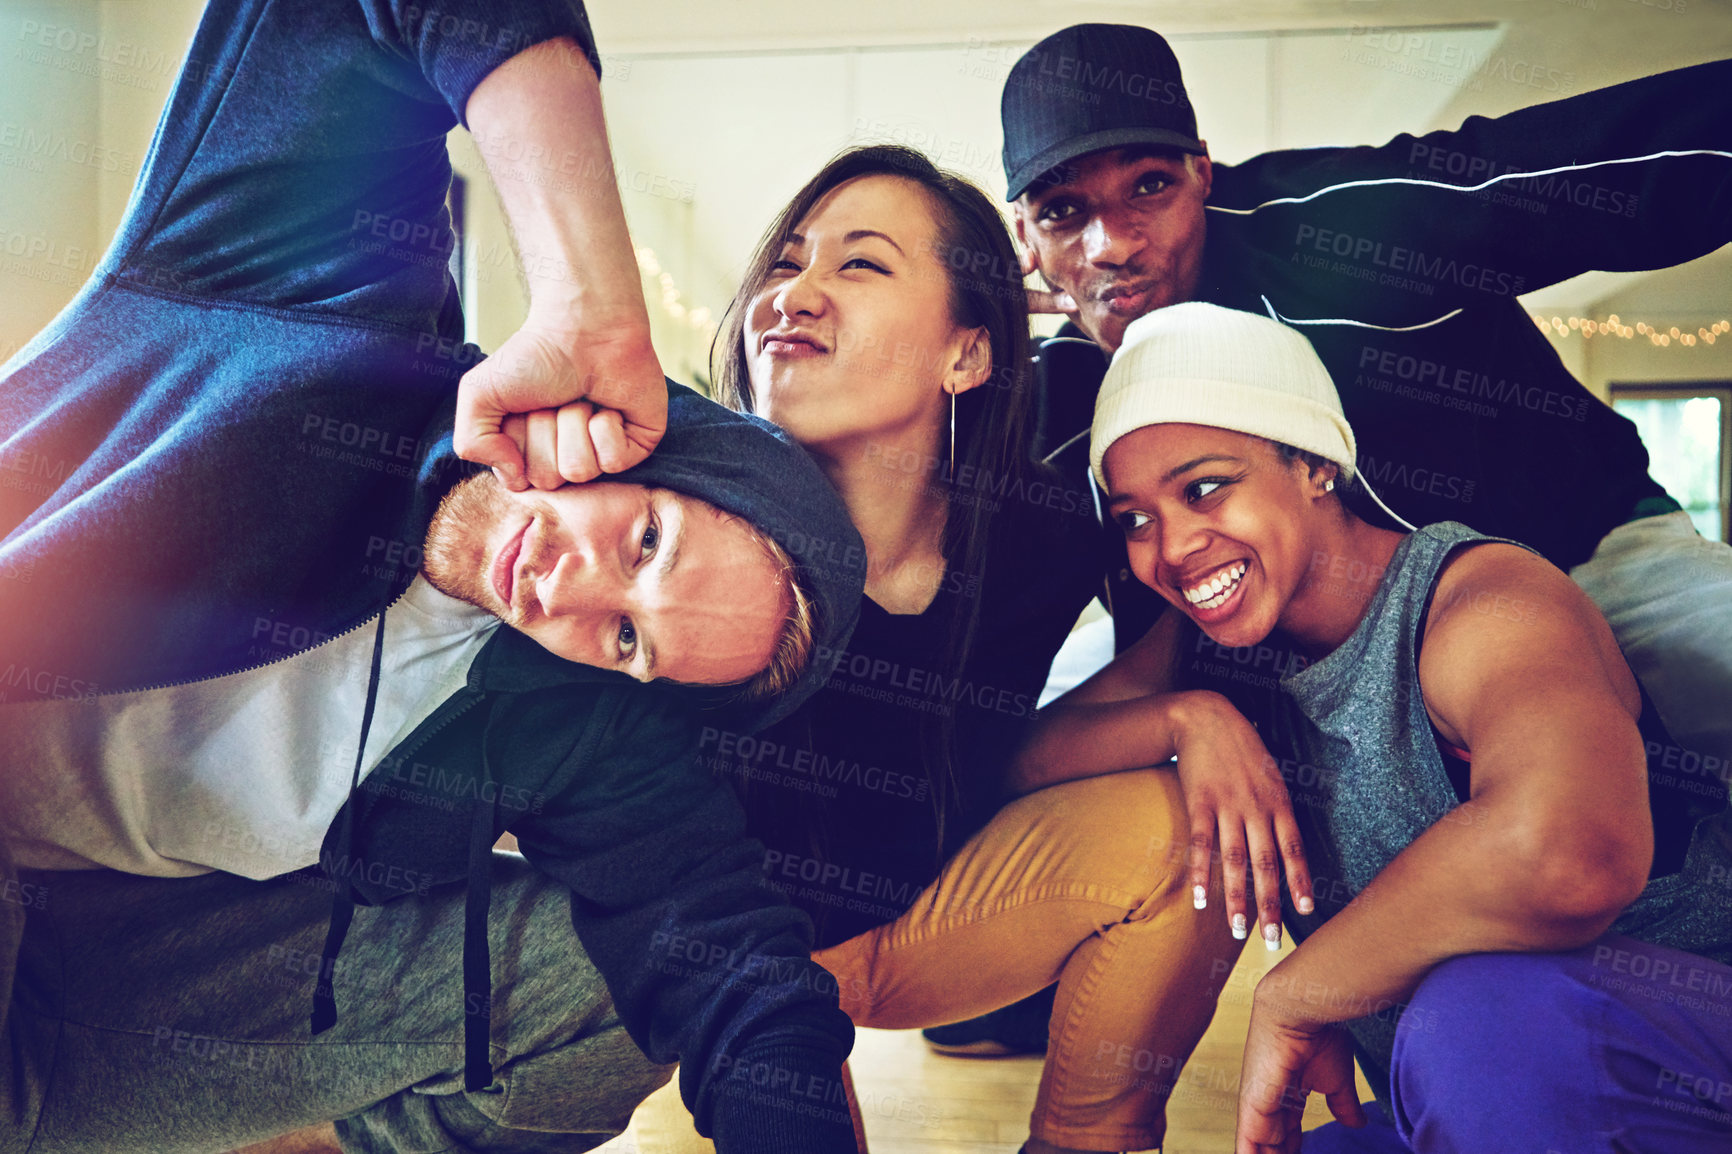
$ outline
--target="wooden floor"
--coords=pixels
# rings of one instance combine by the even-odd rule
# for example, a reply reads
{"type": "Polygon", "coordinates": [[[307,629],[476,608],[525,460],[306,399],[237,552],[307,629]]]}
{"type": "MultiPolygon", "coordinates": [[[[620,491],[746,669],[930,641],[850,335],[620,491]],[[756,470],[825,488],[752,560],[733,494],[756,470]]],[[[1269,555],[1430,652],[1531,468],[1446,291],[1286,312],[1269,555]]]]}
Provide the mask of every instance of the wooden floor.
{"type": "MultiPolygon", "coordinates": [[[[1023,1143],[1040,1073],[1040,1060],[1034,1057],[989,1060],[942,1057],[929,1052],[917,1031],[861,1030],[850,1062],[865,1119],[871,1154],[1014,1154],[1023,1143]]],[[[1241,1053],[1250,1013],[1250,995],[1261,975],[1282,958],[1251,942],[1221,998],[1216,1017],[1185,1070],[1168,1110],[1169,1128],[1163,1154],[1231,1154],[1241,1053]]],[[[661,1142],[640,1144],[639,1124],[634,1121],[633,1129],[597,1150],[615,1154],[664,1153],[661,1142]]],[[[1306,1129],[1329,1120],[1328,1108],[1314,1095],[1305,1118],[1306,1129]]],[[[1361,1100],[1372,1097],[1361,1076],[1361,1100]]]]}

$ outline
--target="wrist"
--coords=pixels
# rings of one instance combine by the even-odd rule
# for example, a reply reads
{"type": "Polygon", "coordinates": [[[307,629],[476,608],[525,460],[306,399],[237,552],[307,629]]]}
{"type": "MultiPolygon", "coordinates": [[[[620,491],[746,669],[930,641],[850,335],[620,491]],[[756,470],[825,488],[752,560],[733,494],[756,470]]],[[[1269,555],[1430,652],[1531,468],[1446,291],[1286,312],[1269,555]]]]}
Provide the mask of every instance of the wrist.
{"type": "Polygon", "coordinates": [[[646,312],[641,308],[621,308],[619,302],[594,301],[587,304],[579,297],[566,296],[559,299],[532,300],[522,328],[542,334],[566,349],[583,348],[590,357],[599,349],[615,352],[654,352],[651,331],[646,312]]]}
{"type": "Polygon", "coordinates": [[[1290,1025],[1302,1023],[1305,1016],[1301,1011],[1304,1005],[1303,979],[1283,962],[1270,970],[1260,979],[1252,994],[1253,1012],[1272,1024],[1290,1025]]]}
{"type": "Polygon", "coordinates": [[[1356,1014],[1331,1013],[1331,1007],[1347,1005],[1353,1000],[1346,992],[1305,973],[1306,966],[1296,952],[1268,971],[1259,982],[1253,993],[1253,1010],[1269,1023],[1302,1032],[1314,1032],[1356,1014]]]}
{"type": "Polygon", "coordinates": [[[1221,695],[1209,690],[1185,690],[1162,695],[1159,699],[1159,706],[1163,712],[1176,750],[1180,749],[1188,738],[1218,724],[1224,710],[1232,712],[1234,707],[1221,695]]]}

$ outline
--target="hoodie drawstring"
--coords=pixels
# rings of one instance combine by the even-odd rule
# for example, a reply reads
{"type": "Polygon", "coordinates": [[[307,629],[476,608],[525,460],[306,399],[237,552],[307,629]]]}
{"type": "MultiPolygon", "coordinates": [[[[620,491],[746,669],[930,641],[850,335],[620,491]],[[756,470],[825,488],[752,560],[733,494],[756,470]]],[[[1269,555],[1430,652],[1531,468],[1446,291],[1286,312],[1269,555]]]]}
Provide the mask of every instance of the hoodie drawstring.
{"type": "Polygon", "coordinates": [[[311,1034],[316,1036],[335,1024],[337,1013],[334,995],[334,973],[336,960],[353,918],[354,906],[350,864],[353,852],[354,811],[367,740],[375,708],[381,673],[385,634],[386,607],[382,607],[378,617],[358,747],[347,801],[343,809],[341,839],[343,866],[333,900],[332,916],[323,949],[311,1020],[311,1034]]]}
{"type": "Polygon", "coordinates": [[[491,893],[491,855],[495,839],[497,799],[488,800],[491,775],[486,752],[486,732],[482,738],[482,780],[471,822],[465,904],[465,926],[462,963],[465,1006],[464,1050],[465,1091],[472,1092],[483,1090],[493,1081],[490,1052],[491,1027],[491,981],[488,927],[491,893]]]}
{"type": "MultiPolygon", "coordinates": [[[[491,966],[488,925],[491,897],[491,855],[495,839],[498,798],[491,790],[492,778],[486,751],[486,731],[482,736],[481,778],[470,829],[462,963],[465,1017],[464,1038],[465,1091],[484,1091],[493,1080],[491,1061],[491,966]]],[[[343,810],[339,841],[342,857],[314,998],[310,1032],[315,1036],[331,1028],[337,1020],[334,981],[336,962],[353,919],[355,904],[352,879],[355,804],[381,677],[385,632],[385,609],[381,609],[375,635],[370,675],[348,801],[343,810]]]]}

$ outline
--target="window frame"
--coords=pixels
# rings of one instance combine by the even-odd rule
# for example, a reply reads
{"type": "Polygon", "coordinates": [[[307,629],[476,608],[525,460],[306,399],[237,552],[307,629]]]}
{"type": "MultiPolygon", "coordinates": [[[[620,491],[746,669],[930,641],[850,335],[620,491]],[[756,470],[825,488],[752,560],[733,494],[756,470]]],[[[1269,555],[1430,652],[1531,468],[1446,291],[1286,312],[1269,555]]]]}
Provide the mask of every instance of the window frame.
{"type": "Polygon", "coordinates": [[[1610,382],[1608,390],[1609,400],[1686,400],[1698,397],[1714,397],[1720,401],[1720,452],[1719,501],[1721,516],[1721,542],[1732,543],[1732,380],[1718,379],[1653,382],[1610,382]]]}

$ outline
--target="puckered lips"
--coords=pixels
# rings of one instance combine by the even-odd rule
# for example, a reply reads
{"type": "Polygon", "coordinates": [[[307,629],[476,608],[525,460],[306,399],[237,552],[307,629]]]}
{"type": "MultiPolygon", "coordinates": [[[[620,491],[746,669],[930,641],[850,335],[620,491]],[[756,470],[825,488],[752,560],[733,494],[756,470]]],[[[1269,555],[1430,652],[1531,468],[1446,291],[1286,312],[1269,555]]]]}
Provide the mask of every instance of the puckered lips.
{"type": "Polygon", "coordinates": [[[767,355],[783,357],[796,357],[820,355],[830,352],[825,343],[809,332],[803,330],[778,328],[765,333],[761,339],[760,350],[767,355]]]}
{"type": "Polygon", "coordinates": [[[524,539],[534,518],[529,518],[517,532],[506,540],[494,558],[489,574],[491,586],[502,603],[509,609],[516,607],[514,599],[519,556],[521,556],[524,539]]]}
{"type": "Polygon", "coordinates": [[[1211,624],[1221,621],[1236,611],[1242,598],[1243,581],[1248,569],[1248,562],[1242,558],[1200,572],[1181,581],[1177,586],[1194,619],[1203,624],[1211,624]]]}
{"type": "Polygon", "coordinates": [[[1113,315],[1135,319],[1148,311],[1149,303],[1158,285],[1156,281],[1151,280],[1142,282],[1116,283],[1099,293],[1098,297],[1113,315]]]}

